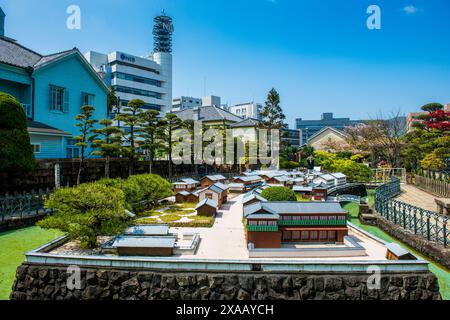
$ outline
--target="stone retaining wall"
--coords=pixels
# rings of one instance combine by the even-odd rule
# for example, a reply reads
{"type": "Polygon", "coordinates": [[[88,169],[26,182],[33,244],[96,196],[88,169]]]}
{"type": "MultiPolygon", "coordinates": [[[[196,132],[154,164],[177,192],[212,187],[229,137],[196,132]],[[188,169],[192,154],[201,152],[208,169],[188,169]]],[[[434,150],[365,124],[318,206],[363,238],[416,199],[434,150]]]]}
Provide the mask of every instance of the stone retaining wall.
{"type": "Polygon", "coordinates": [[[448,268],[450,268],[450,248],[447,248],[434,242],[429,241],[402,228],[401,226],[397,225],[378,214],[371,214],[369,219],[364,219],[364,215],[360,215],[360,219],[362,223],[375,226],[381,229],[393,237],[408,245],[422,254],[439,263],[448,268]]]}
{"type": "Polygon", "coordinates": [[[237,299],[242,300],[290,299],[305,300],[336,300],[340,299],[353,300],[385,299],[394,300],[440,300],[439,287],[436,277],[431,272],[404,273],[389,273],[381,275],[381,290],[368,290],[367,283],[369,274],[319,273],[305,273],[285,274],[262,272],[234,272],[224,273],[202,272],[173,272],[124,270],[97,268],[81,268],[81,288],[77,290],[69,290],[66,283],[68,276],[64,267],[53,265],[36,265],[24,263],[17,270],[16,280],[11,296],[12,300],[40,300],[44,299],[59,300],[120,300],[151,300],[155,299],[212,300],[224,299],[229,300],[237,299]]]}

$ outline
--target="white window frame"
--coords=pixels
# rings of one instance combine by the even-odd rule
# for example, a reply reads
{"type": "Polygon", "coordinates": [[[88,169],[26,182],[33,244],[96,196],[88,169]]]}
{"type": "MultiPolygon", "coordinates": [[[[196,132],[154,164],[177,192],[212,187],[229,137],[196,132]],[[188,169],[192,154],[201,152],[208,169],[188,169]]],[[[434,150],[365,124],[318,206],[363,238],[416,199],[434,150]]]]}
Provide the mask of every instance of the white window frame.
{"type": "Polygon", "coordinates": [[[31,147],[32,147],[33,154],[40,154],[41,152],[41,144],[39,143],[31,143],[31,147]],[[36,152],[36,147],[39,147],[37,149],[39,150],[37,151],[36,152]]]}

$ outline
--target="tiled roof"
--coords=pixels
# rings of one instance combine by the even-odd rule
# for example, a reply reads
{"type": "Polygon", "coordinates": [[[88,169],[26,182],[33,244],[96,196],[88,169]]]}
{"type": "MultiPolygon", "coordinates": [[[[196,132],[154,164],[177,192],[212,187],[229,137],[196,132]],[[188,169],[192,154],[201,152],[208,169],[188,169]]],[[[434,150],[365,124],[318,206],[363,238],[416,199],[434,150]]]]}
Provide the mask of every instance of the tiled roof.
{"type": "Polygon", "coordinates": [[[183,178],[185,179],[181,179],[181,181],[187,184],[198,184],[199,182],[191,178],[183,178]]]}
{"type": "Polygon", "coordinates": [[[21,45],[16,42],[9,40],[0,37],[0,63],[4,63],[9,65],[16,66],[22,68],[33,67],[43,56],[21,45]]]}
{"type": "Polygon", "coordinates": [[[339,179],[340,178],[346,178],[346,175],[342,173],[338,172],[340,173],[332,173],[331,175],[334,177],[339,179]]]}
{"type": "Polygon", "coordinates": [[[250,206],[244,208],[244,215],[247,216],[256,212],[262,211],[264,212],[281,215],[286,214],[306,214],[337,213],[335,214],[344,213],[348,213],[341,206],[338,202],[260,202],[250,206]]]}
{"type": "Polygon", "coordinates": [[[205,205],[212,207],[217,209],[218,205],[219,204],[215,201],[211,199],[205,198],[207,199],[205,199],[198,203],[195,209],[197,209],[205,205]]]}
{"type": "Polygon", "coordinates": [[[224,120],[232,122],[239,122],[243,119],[227,111],[217,107],[213,106],[207,106],[205,107],[200,107],[193,109],[187,109],[180,111],[174,112],[180,119],[185,120],[191,120],[212,121],[220,121],[224,120]]]}
{"type": "Polygon", "coordinates": [[[233,124],[229,126],[233,128],[248,127],[255,127],[259,125],[260,121],[250,118],[248,118],[236,123],[233,123],[233,124]]]}
{"type": "Polygon", "coordinates": [[[61,58],[69,55],[75,53],[79,52],[78,49],[74,48],[74,49],[69,50],[53,54],[42,57],[34,66],[34,68],[38,68],[61,58]]]}

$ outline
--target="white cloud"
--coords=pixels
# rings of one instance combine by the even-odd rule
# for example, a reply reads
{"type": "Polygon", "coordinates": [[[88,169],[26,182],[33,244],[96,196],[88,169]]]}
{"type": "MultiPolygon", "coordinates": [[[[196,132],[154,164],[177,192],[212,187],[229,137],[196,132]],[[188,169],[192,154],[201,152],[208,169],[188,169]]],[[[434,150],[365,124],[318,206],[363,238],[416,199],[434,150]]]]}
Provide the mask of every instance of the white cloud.
{"type": "Polygon", "coordinates": [[[406,14],[414,14],[421,10],[413,5],[408,5],[404,7],[403,10],[406,14]]]}

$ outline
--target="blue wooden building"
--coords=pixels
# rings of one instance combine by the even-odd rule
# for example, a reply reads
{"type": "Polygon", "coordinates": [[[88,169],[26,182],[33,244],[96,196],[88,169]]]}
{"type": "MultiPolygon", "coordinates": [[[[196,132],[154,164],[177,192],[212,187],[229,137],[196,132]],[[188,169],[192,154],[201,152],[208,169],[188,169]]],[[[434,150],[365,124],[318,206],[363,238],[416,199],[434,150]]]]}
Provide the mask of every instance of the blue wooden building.
{"type": "MultiPolygon", "coordinates": [[[[76,141],[72,138],[80,134],[75,119],[76,115],[80,113],[80,107],[84,105],[91,105],[95,107],[94,118],[100,120],[107,118],[107,97],[109,89],[77,48],[49,55],[42,55],[27,48],[0,33],[0,92],[5,92],[12,95],[24,106],[28,119],[28,130],[30,134],[32,147],[36,158],[78,158],[80,150],[74,145],[76,141]]],[[[5,30],[1,25],[0,30],[5,30]]]]}

